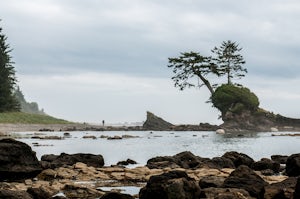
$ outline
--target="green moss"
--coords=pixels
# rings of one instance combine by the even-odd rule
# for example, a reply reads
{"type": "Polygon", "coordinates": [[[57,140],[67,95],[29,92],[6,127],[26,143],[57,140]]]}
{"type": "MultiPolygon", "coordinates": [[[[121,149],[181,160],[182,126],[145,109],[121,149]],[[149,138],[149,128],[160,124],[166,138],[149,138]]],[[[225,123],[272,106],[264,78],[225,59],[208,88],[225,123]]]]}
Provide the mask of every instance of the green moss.
{"type": "Polygon", "coordinates": [[[62,119],[59,119],[46,115],[32,114],[20,112],[3,112],[5,113],[0,113],[0,123],[13,123],[32,124],[69,124],[72,123],[62,119]]]}
{"type": "Polygon", "coordinates": [[[218,108],[221,112],[223,114],[224,114],[228,111],[230,111],[234,113],[239,113],[245,110],[255,111],[257,110],[259,105],[259,101],[256,95],[249,90],[249,89],[244,87],[240,87],[230,84],[224,84],[217,88],[213,95],[211,96],[211,100],[213,104],[214,107],[218,108]]]}

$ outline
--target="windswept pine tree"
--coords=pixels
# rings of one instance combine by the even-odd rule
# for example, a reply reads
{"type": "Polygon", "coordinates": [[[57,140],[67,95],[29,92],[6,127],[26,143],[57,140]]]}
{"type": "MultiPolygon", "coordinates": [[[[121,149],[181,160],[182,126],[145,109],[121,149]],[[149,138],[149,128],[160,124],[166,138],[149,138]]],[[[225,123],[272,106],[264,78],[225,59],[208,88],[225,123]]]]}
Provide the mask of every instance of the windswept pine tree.
{"type": "Polygon", "coordinates": [[[2,33],[2,29],[0,26],[0,112],[16,111],[20,111],[20,106],[14,94],[14,88],[16,84],[15,69],[14,69],[10,54],[11,50],[10,46],[6,43],[7,37],[2,33]]]}

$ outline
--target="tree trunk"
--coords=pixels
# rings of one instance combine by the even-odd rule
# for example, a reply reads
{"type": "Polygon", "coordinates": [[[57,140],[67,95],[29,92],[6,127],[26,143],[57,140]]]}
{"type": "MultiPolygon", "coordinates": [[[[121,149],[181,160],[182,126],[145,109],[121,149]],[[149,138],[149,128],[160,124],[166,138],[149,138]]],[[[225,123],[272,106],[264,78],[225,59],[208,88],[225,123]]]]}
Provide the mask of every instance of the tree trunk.
{"type": "Polygon", "coordinates": [[[204,84],[208,89],[210,92],[212,96],[214,92],[214,90],[211,85],[209,81],[200,74],[197,74],[200,79],[201,79],[204,84]]]}

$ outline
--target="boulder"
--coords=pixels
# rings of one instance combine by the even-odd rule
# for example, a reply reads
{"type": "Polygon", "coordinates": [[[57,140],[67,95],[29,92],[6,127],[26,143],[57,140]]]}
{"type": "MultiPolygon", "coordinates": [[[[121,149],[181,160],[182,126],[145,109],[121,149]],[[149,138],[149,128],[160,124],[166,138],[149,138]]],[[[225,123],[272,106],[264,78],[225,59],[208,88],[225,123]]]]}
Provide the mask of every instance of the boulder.
{"type": "Polygon", "coordinates": [[[115,192],[110,192],[105,194],[99,199],[134,199],[134,197],[130,195],[126,194],[119,193],[115,192]]]}
{"type": "Polygon", "coordinates": [[[175,160],[176,164],[178,164],[181,168],[190,169],[198,167],[202,161],[207,160],[207,159],[202,158],[198,156],[196,156],[192,153],[188,151],[184,151],[184,152],[179,153],[173,156],[173,157],[175,160]]]}
{"type": "Polygon", "coordinates": [[[16,191],[8,190],[0,189],[0,198],[3,199],[33,199],[33,197],[31,195],[24,191],[16,191]]]}
{"type": "Polygon", "coordinates": [[[179,168],[177,167],[188,169],[192,168],[196,168],[204,161],[209,159],[202,158],[198,156],[196,156],[192,153],[188,151],[184,151],[173,156],[161,156],[149,159],[146,166],[151,169],[157,168],[155,169],[160,169],[168,167],[173,168],[179,168]]]}
{"type": "Polygon", "coordinates": [[[176,171],[171,171],[167,173],[163,173],[163,174],[150,177],[149,181],[148,181],[146,186],[140,190],[139,197],[141,199],[152,199],[156,198],[163,199],[192,199],[199,198],[200,194],[200,189],[198,185],[195,180],[189,177],[186,172],[182,171],[178,171],[174,170],[176,171]]]}
{"type": "Polygon", "coordinates": [[[250,195],[259,199],[262,199],[264,196],[264,191],[265,193],[264,187],[269,184],[267,183],[259,176],[252,170],[247,166],[243,165],[241,165],[229,175],[229,176],[224,182],[223,187],[228,188],[237,188],[244,189],[249,192],[250,195]]]}
{"type": "Polygon", "coordinates": [[[38,160],[36,156],[36,153],[32,151],[31,147],[26,144],[16,140],[12,139],[2,139],[0,142],[0,180],[16,180],[29,178],[33,178],[39,174],[42,170],[38,160]]]}
{"type": "Polygon", "coordinates": [[[289,176],[299,176],[300,174],[300,153],[296,154],[294,154],[288,157],[286,164],[286,174],[289,176]]]}
{"type": "Polygon", "coordinates": [[[240,166],[241,165],[245,165],[249,167],[251,167],[251,166],[254,162],[254,160],[252,158],[245,154],[236,152],[234,151],[230,151],[232,152],[226,152],[222,157],[230,159],[234,164],[236,168],[240,166]]]}
{"type": "Polygon", "coordinates": [[[288,156],[282,155],[272,155],[271,158],[274,162],[276,162],[280,164],[286,164],[288,156]]]}
{"type": "Polygon", "coordinates": [[[104,160],[102,155],[84,154],[85,153],[70,154],[62,153],[58,156],[54,155],[43,155],[41,158],[42,162],[44,162],[43,165],[46,165],[53,169],[54,168],[56,168],[68,165],[70,166],[76,164],[77,162],[81,162],[93,167],[98,168],[103,167],[104,165],[104,160]],[[50,164],[45,164],[45,162],[47,162],[50,164]]]}
{"type": "Polygon", "coordinates": [[[295,189],[297,181],[297,178],[295,177],[290,177],[280,182],[274,183],[269,185],[265,187],[265,191],[264,198],[267,199],[288,199],[292,198],[293,193],[295,189]]]}
{"type": "Polygon", "coordinates": [[[159,130],[157,131],[166,130],[170,130],[174,125],[166,121],[150,112],[147,111],[147,118],[143,125],[143,129],[148,130],[159,130]]]}
{"type": "Polygon", "coordinates": [[[276,162],[274,162],[274,161],[267,158],[262,158],[261,160],[256,162],[252,164],[252,169],[256,170],[257,171],[261,171],[269,169],[273,171],[275,172],[273,173],[279,173],[280,168],[280,164],[276,162]]]}
{"type": "Polygon", "coordinates": [[[162,169],[167,167],[174,168],[178,168],[181,166],[177,165],[177,164],[175,160],[172,156],[157,156],[159,157],[155,157],[148,160],[146,166],[150,169],[162,169]]]}
{"type": "Polygon", "coordinates": [[[208,160],[206,161],[201,164],[201,167],[206,167],[214,169],[233,168],[232,169],[236,168],[235,167],[234,163],[230,160],[230,159],[222,157],[215,157],[210,160],[208,160]]]}

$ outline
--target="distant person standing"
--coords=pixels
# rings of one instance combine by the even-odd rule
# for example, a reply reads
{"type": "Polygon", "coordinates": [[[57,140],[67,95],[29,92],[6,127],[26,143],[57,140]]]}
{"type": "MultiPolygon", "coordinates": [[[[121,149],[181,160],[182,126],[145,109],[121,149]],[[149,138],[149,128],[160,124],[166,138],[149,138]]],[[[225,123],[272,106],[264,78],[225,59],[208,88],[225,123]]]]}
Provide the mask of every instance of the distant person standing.
{"type": "Polygon", "coordinates": [[[105,124],[105,120],[102,120],[102,124],[104,127],[105,124]]]}

